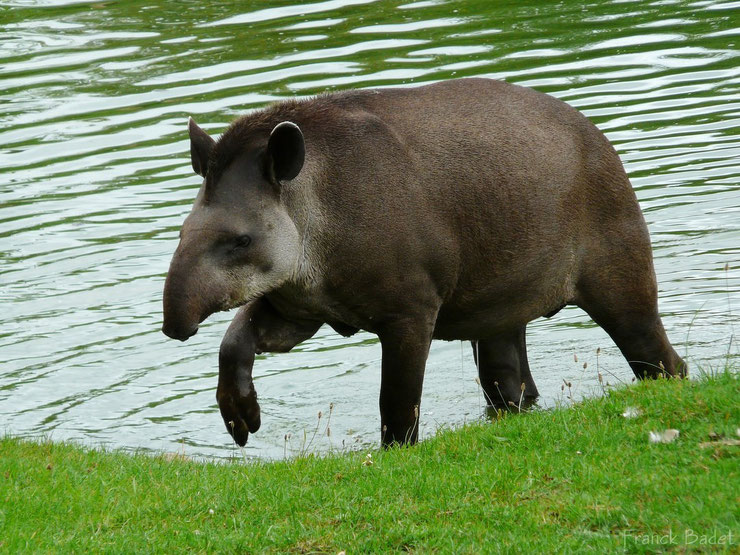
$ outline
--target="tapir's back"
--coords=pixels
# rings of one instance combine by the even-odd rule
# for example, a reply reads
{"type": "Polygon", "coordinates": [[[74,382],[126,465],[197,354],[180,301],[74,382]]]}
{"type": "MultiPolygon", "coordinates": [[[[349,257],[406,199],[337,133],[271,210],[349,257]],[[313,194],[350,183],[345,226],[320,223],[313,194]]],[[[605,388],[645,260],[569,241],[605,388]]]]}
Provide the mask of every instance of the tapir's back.
{"type": "MultiPolygon", "coordinates": [[[[320,143],[318,156],[330,159],[323,164],[332,178],[326,181],[334,196],[371,197],[373,202],[391,203],[390,210],[421,210],[427,219],[436,213],[449,225],[474,225],[481,218],[489,229],[500,219],[506,219],[506,229],[545,224],[548,219],[559,222],[565,209],[572,224],[584,203],[605,203],[612,209],[622,200],[634,204],[634,198],[618,157],[602,133],[580,113],[563,102],[530,89],[488,79],[460,79],[414,88],[355,91],[320,98],[318,114],[304,128],[310,155],[311,138],[320,143]]],[[[361,211],[372,216],[374,210],[361,211]]]]}
{"type": "Polygon", "coordinates": [[[414,267],[432,268],[447,306],[466,314],[491,298],[511,304],[512,298],[532,300],[521,312],[532,318],[554,299],[568,298],[579,270],[579,255],[603,235],[600,229],[626,217],[646,237],[638,206],[617,155],[602,133],[577,111],[561,101],[526,88],[488,79],[463,79],[414,88],[355,91],[316,99],[316,107],[325,117],[303,122],[308,149],[314,137],[324,160],[323,203],[341,231],[334,252],[344,260],[360,254],[369,274],[388,273],[388,259],[401,260],[397,272],[412,272],[414,267]],[[374,272],[372,260],[383,260],[374,272]]]}

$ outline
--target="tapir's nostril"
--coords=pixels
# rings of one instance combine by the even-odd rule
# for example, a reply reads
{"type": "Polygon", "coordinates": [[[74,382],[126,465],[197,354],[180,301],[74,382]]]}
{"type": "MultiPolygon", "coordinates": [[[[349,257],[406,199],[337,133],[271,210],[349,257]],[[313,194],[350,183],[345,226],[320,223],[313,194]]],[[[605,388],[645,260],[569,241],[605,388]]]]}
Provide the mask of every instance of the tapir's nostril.
{"type": "Polygon", "coordinates": [[[162,328],[163,333],[172,339],[176,339],[181,341],[185,341],[197,333],[198,327],[196,326],[188,330],[182,330],[175,327],[164,324],[162,328]]]}

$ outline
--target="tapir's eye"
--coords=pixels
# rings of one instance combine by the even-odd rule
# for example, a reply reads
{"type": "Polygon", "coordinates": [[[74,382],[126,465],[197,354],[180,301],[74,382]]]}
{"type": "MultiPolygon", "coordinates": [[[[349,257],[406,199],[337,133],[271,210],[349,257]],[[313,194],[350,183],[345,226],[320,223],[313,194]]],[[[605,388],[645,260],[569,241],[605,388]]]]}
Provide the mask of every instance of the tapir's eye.
{"type": "Polygon", "coordinates": [[[236,249],[242,249],[248,247],[251,242],[251,237],[248,235],[242,235],[237,237],[234,241],[233,248],[236,249]]]}

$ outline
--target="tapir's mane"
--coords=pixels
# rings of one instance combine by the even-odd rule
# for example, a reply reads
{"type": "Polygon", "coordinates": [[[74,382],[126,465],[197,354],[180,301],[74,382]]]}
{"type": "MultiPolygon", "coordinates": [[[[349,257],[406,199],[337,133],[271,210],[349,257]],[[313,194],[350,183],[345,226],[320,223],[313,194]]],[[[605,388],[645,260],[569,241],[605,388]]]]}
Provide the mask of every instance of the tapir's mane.
{"type": "Polygon", "coordinates": [[[337,94],[324,94],[308,99],[283,101],[240,117],[231,124],[222,135],[210,153],[206,183],[212,186],[216,184],[226,169],[238,154],[258,145],[265,145],[273,128],[279,123],[285,121],[291,121],[302,127],[312,120],[321,120],[326,111],[330,109],[340,98],[347,96],[346,92],[337,94]]]}
{"type": "Polygon", "coordinates": [[[220,137],[210,153],[206,181],[207,185],[214,186],[219,180],[225,170],[238,154],[247,150],[249,146],[253,146],[258,142],[266,142],[271,131],[277,123],[293,118],[297,109],[301,102],[292,100],[275,104],[268,107],[240,117],[233,122],[220,137]]]}

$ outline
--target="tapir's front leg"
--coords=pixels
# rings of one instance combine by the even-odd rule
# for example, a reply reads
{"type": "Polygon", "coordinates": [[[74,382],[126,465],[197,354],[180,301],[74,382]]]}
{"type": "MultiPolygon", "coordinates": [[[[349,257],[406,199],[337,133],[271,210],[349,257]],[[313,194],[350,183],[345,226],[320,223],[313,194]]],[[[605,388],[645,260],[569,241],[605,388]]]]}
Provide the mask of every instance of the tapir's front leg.
{"type": "Polygon", "coordinates": [[[432,338],[434,324],[431,318],[421,318],[407,319],[383,326],[378,332],[382,347],[382,375],[380,397],[382,444],[386,446],[397,444],[416,443],[418,437],[419,421],[419,411],[425,367],[432,338]]]}
{"type": "Polygon", "coordinates": [[[266,300],[260,299],[241,308],[230,325],[222,341],[219,354],[219,378],[217,390],[217,399],[222,417],[228,431],[237,443],[242,446],[246,444],[249,432],[255,433],[261,425],[260,410],[252,377],[252,370],[256,353],[267,352],[284,352],[314,335],[321,325],[321,322],[304,322],[298,323],[287,320],[278,314],[266,300]]]}
{"type": "Polygon", "coordinates": [[[221,413],[227,429],[237,443],[242,446],[246,444],[249,431],[255,433],[261,425],[260,411],[252,378],[252,372],[255,356],[255,342],[251,318],[261,301],[256,301],[241,308],[230,325],[221,343],[219,355],[219,377],[217,391],[217,399],[221,413]]]}

